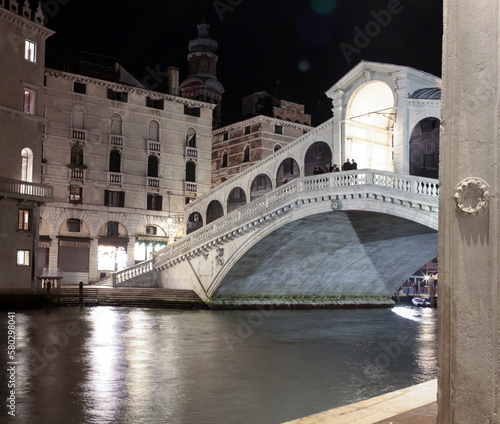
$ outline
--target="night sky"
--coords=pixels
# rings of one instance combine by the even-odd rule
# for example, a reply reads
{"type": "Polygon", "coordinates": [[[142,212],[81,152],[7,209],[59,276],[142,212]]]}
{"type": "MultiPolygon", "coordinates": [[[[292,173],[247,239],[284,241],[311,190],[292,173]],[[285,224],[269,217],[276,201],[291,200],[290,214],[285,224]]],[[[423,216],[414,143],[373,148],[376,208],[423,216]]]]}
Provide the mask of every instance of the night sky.
{"type": "Polygon", "coordinates": [[[306,104],[306,113],[312,114],[315,126],[331,117],[331,103],[323,93],[362,59],[410,66],[441,77],[442,0],[210,0],[144,0],[137,2],[118,0],[47,0],[42,2],[47,19],[46,26],[57,33],[48,40],[46,67],[60,69],[82,51],[114,57],[141,82],[148,81],[150,87],[163,92],[166,78],[163,73],[169,65],[180,67],[180,81],[187,77],[187,64],[188,42],[197,36],[196,26],[203,17],[210,26],[210,36],[219,43],[218,78],[225,88],[222,106],[224,125],[241,118],[241,97],[256,91],[265,90],[281,99],[294,101],[306,104]]]}

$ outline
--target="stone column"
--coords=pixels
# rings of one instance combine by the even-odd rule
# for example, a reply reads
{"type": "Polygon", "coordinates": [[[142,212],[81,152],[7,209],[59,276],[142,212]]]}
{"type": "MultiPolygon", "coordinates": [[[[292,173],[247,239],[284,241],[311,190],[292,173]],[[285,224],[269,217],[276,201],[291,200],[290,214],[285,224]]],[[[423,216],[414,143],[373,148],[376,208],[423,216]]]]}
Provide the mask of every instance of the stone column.
{"type": "Polygon", "coordinates": [[[343,105],[344,99],[344,91],[338,90],[330,96],[332,100],[333,123],[332,128],[332,164],[336,163],[340,169],[345,161],[345,113],[343,105]]]}
{"type": "Polygon", "coordinates": [[[392,131],[393,141],[393,148],[394,158],[391,171],[404,174],[409,174],[409,146],[408,123],[408,113],[406,105],[407,99],[407,82],[408,72],[406,68],[404,71],[396,72],[392,75],[396,78],[396,86],[394,90],[396,94],[395,105],[394,111],[396,112],[394,126],[392,131]]]}
{"type": "Polygon", "coordinates": [[[438,290],[439,341],[438,346],[438,422],[442,424],[499,423],[499,362],[500,347],[499,340],[500,319],[499,302],[499,250],[500,244],[499,221],[499,163],[500,149],[498,112],[499,108],[498,81],[500,76],[498,59],[499,37],[499,0],[445,0],[444,11],[443,93],[442,102],[443,116],[440,149],[439,281],[438,290]]]}

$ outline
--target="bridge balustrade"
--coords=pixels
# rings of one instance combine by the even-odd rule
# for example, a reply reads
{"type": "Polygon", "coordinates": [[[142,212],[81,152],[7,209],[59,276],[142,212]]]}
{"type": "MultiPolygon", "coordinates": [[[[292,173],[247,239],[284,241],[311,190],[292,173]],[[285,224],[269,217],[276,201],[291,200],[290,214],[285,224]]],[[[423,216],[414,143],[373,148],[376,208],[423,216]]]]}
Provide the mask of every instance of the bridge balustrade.
{"type": "Polygon", "coordinates": [[[295,179],[283,185],[250,203],[220,218],[206,226],[195,231],[182,239],[163,249],[154,255],[154,260],[159,260],[186,250],[191,246],[218,234],[222,236],[227,229],[243,222],[253,216],[261,215],[266,209],[270,209],[275,205],[288,198],[301,192],[308,192],[317,191],[339,187],[358,186],[362,185],[369,186],[379,186],[410,194],[417,194],[437,198],[439,194],[439,187],[438,180],[423,177],[411,176],[404,176],[389,172],[369,170],[356,170],[338,173],[328,173],[295,179]]]}
{"type": "Polygon", "coordinates": [[[114,287],[132,278],[140,276],[145,274],[153,270],[153,260],[148,260],[135,265],[130,267],[123,270],[112,273],[112,283],[113,287],[114,287]]]}

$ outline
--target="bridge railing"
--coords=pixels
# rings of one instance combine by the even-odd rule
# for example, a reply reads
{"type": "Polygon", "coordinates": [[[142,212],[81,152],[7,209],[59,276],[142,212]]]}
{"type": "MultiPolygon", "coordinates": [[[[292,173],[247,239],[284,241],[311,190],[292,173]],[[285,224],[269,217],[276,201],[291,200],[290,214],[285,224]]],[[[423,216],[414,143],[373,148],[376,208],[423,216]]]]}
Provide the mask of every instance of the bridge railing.
{"type": "Polygon", "coordinates": [[[148,261],[141,262],[137,264],[127,268],[123,270],[112,273],[112,286],[115,287],[121,283],[130,279],[138,276],[143,275],[153,270],[153,260],[146,260],[148,261]]]}
{"type": "Polygon", "coordinates": [[[438,180],[422,177],[403,175],[387,172],[364,169],[337,173],[328,173],[299,178],[279,187],[263,196],[201,228],[154,254],[154,261],[182,252],[201,241],[219,234],[223,235],[224,231],[229,228],[241,223],[250,217],[259,214],[286,199],[301,192],[318,191],[336,187],[361,186],[380,186],[403,192],[407,194],[414,194],[437,198],[439,194],[439,187],[438,180]]]}

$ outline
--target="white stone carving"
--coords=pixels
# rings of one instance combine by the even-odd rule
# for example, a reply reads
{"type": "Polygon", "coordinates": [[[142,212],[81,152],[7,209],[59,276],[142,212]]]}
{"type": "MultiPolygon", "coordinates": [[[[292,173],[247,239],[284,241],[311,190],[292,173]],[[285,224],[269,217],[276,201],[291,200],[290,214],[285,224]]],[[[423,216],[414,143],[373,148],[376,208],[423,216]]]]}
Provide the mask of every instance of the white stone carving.
{"type": "Polygon", "coordinates": [[[459,183],[456,188],[455,199],[458,211],[467,216],[478,216],[488,209],[489,203],[489,186],[483,179],[472,177],[464,180],[459,183]]]}

